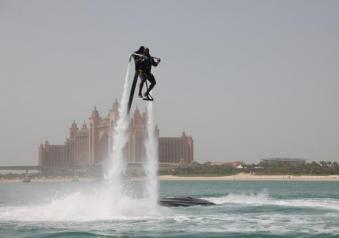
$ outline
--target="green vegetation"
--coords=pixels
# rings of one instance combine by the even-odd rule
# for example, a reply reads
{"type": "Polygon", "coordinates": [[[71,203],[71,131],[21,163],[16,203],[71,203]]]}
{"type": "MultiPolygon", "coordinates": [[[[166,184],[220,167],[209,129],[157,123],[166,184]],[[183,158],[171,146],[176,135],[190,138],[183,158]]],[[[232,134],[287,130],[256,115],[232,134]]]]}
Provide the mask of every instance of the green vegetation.
{"type": "Polygon", "coordinates": [[[302,163],[286,162],[276,162],[270,163],[264,162],[260,162],[256,164],[248,164],[242,163],[240,168],[233,167],[232,164],[217,164],[208,163],[200,164],[195,162],[189,165],[181,165],[178,167],[173,169],[163,170],[158,173],[161,175],[190,176],[221,176],[234,175],[241,172],[254,174],[259,175],[339,175],[339,164],[336,162],[330,162],[323,161],[319,162],[302,163]]]}
{"type": "Polygon", "coordinates": [[[165,175],[186,176],[222,176],[238,174],[239,170],[231,166],[226,164],[218,165],[214,165],[210,163],[198,164],[200,163],[194,163],[190,165],[181,165],[178,167],[174,169],[164,171],[160,171],[160,175],[165,175]]]}
{"type": "Polygon", "coordinates": [[[337,162],[332,162],[320,161],[322,162],[300,163],[293,163],[285,162],[269,163],[261,162],[257,165],[248,165],[247,168],[249,170],[254,168],[255,173],[258,175],[284,175],[288,174],[293,175],[339,175],[339,166],[337,162]]]}
{"type": "Polygon", "coordinates": [[[1,174],[0,172],[0,181],[1,179],[10,180],[19,179],[21,180],[27,177],[31,178],[31,179],[39,177],[39,174],[37,173],[31,173],[26,175],[25,173],[15,173],[11,172],[9,173],[5,173],[1,174]]]}

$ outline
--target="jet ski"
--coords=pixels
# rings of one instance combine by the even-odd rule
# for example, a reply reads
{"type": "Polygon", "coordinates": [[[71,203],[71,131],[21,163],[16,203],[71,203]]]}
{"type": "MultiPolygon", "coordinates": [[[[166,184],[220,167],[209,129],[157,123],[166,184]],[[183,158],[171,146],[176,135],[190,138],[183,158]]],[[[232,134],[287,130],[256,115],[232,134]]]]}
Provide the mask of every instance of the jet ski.
{"type": "Polygon", "coordinates": [[[190,197],[191,196],[184,196],[180,197],[172,197],[160,198],[159,203],[161,206],[174,207],[179,207],[198,206],[207,206],[216,205],[215,203],[202,199],[190,197]]]}

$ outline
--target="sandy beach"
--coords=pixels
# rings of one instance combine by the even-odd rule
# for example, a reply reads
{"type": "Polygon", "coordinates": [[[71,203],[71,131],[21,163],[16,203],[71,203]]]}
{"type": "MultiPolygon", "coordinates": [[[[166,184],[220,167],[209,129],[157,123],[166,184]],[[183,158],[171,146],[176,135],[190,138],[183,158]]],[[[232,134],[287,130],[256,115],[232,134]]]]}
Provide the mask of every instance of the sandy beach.
{"type": "Polygon", "coordinates": [[[160,181],[339,181],[339,175],[320,176],[304,175],[299,176],[287,175],[260,175],[240,174],[236,174],[238,175],[228,176],[203,177],[193,177],[187,176],[187,177],[167,175],[159,176],[160,181]]]}

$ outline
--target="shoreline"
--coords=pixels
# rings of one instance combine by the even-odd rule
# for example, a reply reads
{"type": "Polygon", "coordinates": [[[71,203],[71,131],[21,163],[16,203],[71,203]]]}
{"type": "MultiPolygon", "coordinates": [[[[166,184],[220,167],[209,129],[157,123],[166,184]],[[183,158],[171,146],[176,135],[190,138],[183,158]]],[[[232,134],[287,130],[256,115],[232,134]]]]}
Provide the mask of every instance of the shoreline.
{"type": "Polygon", "coordinates": [[[167,175],[159,176],[160,181],[328,181],[339,182],[339,175],[328,175],[324,176],[318,175],[302,175],[298,176],[292,175],[260,175],[240,174],[236,174],[238,175],[224,176],[209,177],[195,176],[179,176],[167,175]]]}
{"type": "MultiPolygon", "coordinates": [[[[311,181],[326,181],[339,182],[339,175],[298,175],[300,176],[292,175],[255,175],[245,174],[241,174],[226,176],[184,176],[162,175],[158,176],[159,181],[311,181]]],[[[70,178],[39,178],[35,179],[32,179],[31,182],[40,182],[38,183],[45,182],[77,182],[70,178]]],[[[24,183],[22,179],[0,179],[0,183],[24,183]]],[[[91,181],[98,180],[98,178],[79,178],[79,181],[91,181]]],[[[138,180],[143,178],[135,178],[138,180]]]]}

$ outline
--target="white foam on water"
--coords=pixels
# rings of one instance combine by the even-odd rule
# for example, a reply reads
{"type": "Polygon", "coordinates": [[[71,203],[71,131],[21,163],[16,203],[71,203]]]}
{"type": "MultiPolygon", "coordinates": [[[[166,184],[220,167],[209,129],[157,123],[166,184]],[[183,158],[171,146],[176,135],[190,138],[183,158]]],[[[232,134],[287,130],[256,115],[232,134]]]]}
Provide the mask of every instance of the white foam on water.
{"type": "MultiPolygon", "coordinates": [[[[275,234],[298,233],[319,234],[323,233],[330,234],[339,234],[339,227],[334,224],[329,225],[329,221],[331,218],[324,216],[317,216],[310,214],[282,214],[278,213],[262,214],[256,212],[254,213],[235,213],[229,212],[214,214],[205,211],[198,214],[174,214],[172,217],[168,216],[168,221],[164,221],[164,223],[170,223],[171,219],[175,221],[173,225],[173,231],[178,225],[187,232],[197,233],[198,232],[212,232],[235,233],[261,233],[259,232],[275,234]]],[[[333,219],[338,220],[339,214],[333,216],[333,219]]],[[[177,213],[181,213],[179,210],[177,213]]]]}
{"type": "Polygon", "coordinates": [[[339,211],[339,200],[333,199],[327,199],[323,198],[315,199],[305,199],[307,198],[299,199],[275,199],[270,197],[266,191],[258,193],[253,193],[239,194],[231,193],[227,195],[219,197],[210,197],[204,198],[217,204],[229,204],[252,205],[254,206],[259,205],[269,205],[282,206],[297,207],[304,208],[302,207],[311,208],[317,208],[324,209],[335,210],[339,211]]]}
{"type": "Polygon", "coordinates": [[[256,193],[247,193],[239,194],[231,193],[227,195],[219,197],[209,197],[203,198],[214,203],[219,204],[233,203],[240,204],[265,204],[269,202],[269,196],[267,192],[263,191],[264,192],[256,193]]]}
{"type": "Polygon", "coordinates": [[[160,213],[156,213],[149,210],[149,202],[145,199],[137,199],[122,195],[121,195],[114,205],[112,203],[110,190],[97,189],[99,190],[89,193],[85,193],[79,192],[66,196],[55,199],[49,203],[43,204],[24,206],[14,206],[0,207],[0,221],[9,221],[13,220],[26,221],[83,221],[106,220],[132,220],[153,219],[158,219],[160,213]],[[113,205],[108,208],[108,203],[113,205]]]}
{"type": "Polygon", "coordinates": [[[280,200],[272,201],[272,205],[288,206],[295,207],[301,207],[318,208],[323,209],[334,210],[339,211],[339,202],[338,200],[330,199],[293,199],[289,200],[280,200]]]}

